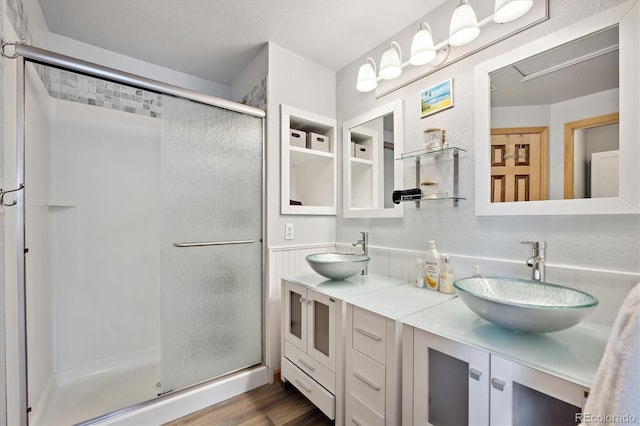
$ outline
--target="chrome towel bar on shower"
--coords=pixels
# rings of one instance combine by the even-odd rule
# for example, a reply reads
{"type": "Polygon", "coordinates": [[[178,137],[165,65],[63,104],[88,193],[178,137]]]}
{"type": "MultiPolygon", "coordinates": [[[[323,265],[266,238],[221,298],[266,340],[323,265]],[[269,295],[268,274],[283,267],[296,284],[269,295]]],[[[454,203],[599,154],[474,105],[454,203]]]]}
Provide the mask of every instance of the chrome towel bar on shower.
{"type": "Polygon", "coordinates": [[[251,239],[249,240],[238,240],[226,241],[204,242],[177,243],[173,243],[175,247],[184,248],[191,247],[214,246],[222,245],[243,244],[248,244],[256,242],[252,239],[251,239]]]}

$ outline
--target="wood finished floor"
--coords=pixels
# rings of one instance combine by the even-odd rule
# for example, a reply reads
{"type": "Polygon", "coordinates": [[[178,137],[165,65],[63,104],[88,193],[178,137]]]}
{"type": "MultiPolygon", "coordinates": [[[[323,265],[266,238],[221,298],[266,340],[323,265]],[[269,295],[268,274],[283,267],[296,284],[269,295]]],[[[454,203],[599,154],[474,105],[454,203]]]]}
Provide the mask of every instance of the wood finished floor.
{"type": "Polygon", "coordinates": [[[279,380],[272,384],[268,384],[183,417],[168,423],[165,425],[174,426],[191,425],[195,426],[224,425],[234,426],[239,425],[298,426],[334,425],[334,422],[327,417],[296,389],[290,385],[284,388],[279,380]]]}

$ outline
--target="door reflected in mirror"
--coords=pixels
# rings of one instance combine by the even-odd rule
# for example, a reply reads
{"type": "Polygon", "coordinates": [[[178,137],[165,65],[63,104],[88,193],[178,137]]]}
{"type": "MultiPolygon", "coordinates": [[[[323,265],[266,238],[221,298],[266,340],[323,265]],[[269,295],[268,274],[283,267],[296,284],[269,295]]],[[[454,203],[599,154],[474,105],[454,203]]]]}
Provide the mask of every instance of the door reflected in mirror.
{"type": "Polygon", "coordinates": [[[619,58],[619,31],[616,25],[517,62],[490,73],[491,177],[491,202],[554,200],[579,198],[618,197],[618,168],[619,58]]]}
{"type": "Polygon", "coordinates": [[[402,102],[397,102],[379,108],[345,123],[343,135],[344,171],[343,175],[344,185],[344,217],[402,217],[403,207],[393,203],[392,196],[394,189],[402,186],[402,167],[394,161],[402,150],[402,102]]]}

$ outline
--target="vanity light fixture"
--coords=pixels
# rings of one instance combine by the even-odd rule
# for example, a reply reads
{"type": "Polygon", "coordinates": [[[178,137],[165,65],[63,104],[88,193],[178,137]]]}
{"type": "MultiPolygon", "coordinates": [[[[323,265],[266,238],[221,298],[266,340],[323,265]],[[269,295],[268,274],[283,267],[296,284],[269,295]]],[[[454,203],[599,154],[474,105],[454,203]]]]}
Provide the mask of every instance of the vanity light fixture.
{"type": "Polygon", "coordinates": [[[388,49],[383,54],[380,64],[380,71],[379,76],[383,79],[388,80],[396,78],[401,75],[402,71],[401,48],[397,42],[393,41],[388,49]]]}
{"type": "Polygon", "coordinates": [[[494,14],[478,22],[476,15],[468,0],[460,0],[460,4],[455,9],[450,22],[449,38],[439,43],[434,45],[431,29],[427,23],[423,22],[414,37],[411,46],[411,55],[409,60],[403,63],[400,45],[396,42],[392,41],[389,48],[382,54],[379,73],[376,77],[376,67],[375,62],[371,57],[367,57],[365,63],[360,67],[357,78],[356,90],[363,92],[368,92],[374,90],[381,79],[390,80],[399,77],[402,73],[402,69],[409,65],[420,66],[428,64],[434,68],[443,65],[447,58],[450,50],[449,46],[462,46],[470,43],[478,37],[481,27],[491,22],[500,23],[510,22],[526,14],[533,5],[533,0],[495,0],[494,7],[494,14]]]}
{"type": "Polygon", "coordinates": [[[454,46],[462,46],[467,44],[476,39],[480,32],[477,18],[473,9],[467,0],[461,0],[460,4],[455,9],[450,23],[449,40],[449,45],[454,46]]]}

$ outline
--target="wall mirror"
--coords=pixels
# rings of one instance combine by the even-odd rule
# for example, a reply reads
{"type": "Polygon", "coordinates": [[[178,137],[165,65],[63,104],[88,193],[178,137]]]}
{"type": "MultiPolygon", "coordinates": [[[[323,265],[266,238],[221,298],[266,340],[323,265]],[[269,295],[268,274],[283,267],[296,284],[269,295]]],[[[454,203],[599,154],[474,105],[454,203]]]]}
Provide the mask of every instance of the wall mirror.
{"type": "Polygon", "coordinates": [[[392,203],[392,192],[402,187],[403,176],[402,165],[396,163],[395,158],[399,158],[403,148],[403,122],[402,101],[398,101],[377,108],[367,113],[345,122],[343,128],[343,213],[345,218],[366,218],[403,217],[403,205],[392,203]]]}
{"type": "Polygon", "coordinates": [[[638,184],[640,179],[637,164],[639,160],[638,135],[640,117],[638,81],[640,44],[637,35],[640,6],[626,2],[548,36],[506,53],[477,66],[475,70],[476,192],[476,215],[634,214],[640,213],[638,184]]]}

